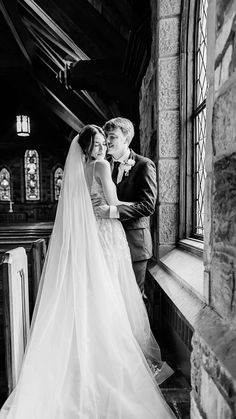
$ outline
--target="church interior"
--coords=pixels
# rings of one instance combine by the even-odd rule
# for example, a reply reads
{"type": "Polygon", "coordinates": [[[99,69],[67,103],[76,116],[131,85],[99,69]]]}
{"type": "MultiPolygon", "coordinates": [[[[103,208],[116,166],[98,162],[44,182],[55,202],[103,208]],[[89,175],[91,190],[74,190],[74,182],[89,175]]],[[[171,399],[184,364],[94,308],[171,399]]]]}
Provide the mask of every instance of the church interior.
{"type": "Polygon", "coordinates": [[[134,122],[135,134],[131,147],[134,151],[150,158],[156,163],[158,196],[155,214],[150,218],[154,253],[148,265],[146,281],[147,306],[152,328],[175,374],[161,386],[164,396],[178,419],[234,419],[236,415],[236,117],[236,0],[75,0],[0,0],[0,32],[1,36],[0,61],[2,114],[0,129],[0,402],[3,403],[16,384],[47,249],[55,218],[66,156],[72,139],[88,122],[103,126],[106,121],[117,116],[124,116],[134,122]]]}

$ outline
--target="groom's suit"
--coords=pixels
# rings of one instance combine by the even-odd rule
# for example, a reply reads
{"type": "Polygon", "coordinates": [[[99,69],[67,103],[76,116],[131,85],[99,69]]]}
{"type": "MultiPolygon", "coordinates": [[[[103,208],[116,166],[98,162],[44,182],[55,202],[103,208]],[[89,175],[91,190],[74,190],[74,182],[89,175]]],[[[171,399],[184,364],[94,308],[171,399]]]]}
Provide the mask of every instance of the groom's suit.
{"type": "MultiPolygon", "coordinates": [[[[155,208],[157,194],[156,171],[155,164],[148,158],[138,155],[131,150],[129,158],[134,160],[135,164],[131,168],[127,175],[124,172],[121,182],[117,184],[117,194],[120,201],[134,202],[134,204],[130,206],[126,205],[119,205],[118,207],[120,219],[125,230],[131,253],[131,257],[133,262],[145,261],[152,256],[152,241],[150,231],[150,215],[154,212],[155,208]]],[[[112,173],[113,181],[116,183],[119,166],[119,163],[115,163],[112,173]]],[[[140,284],[138,279],[136,274],[137,282],[140,284]]],[[[141,285],[141,291],[143,286],[141,285]]]]}

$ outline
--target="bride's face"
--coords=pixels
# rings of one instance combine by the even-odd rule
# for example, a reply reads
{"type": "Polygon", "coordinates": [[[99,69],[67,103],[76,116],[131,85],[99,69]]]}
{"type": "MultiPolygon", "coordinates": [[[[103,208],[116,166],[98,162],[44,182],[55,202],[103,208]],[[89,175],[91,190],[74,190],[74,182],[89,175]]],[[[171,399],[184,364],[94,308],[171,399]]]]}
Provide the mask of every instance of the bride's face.
{"type": "Polygon", "coordinates": [[[104,138],[102,134],[98,133],[97,133],[94,138],[94,147],[91,153],[91,157],[92,157],[97,160],[98,159],[104,159],[106,155],[107,147],[106,139],[104,138]]]}

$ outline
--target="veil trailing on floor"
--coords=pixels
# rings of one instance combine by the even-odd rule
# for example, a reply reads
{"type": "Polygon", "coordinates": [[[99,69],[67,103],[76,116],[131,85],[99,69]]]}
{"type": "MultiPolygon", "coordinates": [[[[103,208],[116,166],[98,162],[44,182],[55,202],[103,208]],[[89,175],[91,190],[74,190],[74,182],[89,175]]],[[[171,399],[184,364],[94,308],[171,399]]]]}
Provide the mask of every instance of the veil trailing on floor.
{"type": "MultiPolygon", "coordinates": [[[[75,136],[67,157],[56,218],[42,275],[41,282],[33,317],[30,336],[26,351],[18,384],[1,410],[0,418],[15,419],[150,419],[174,417],[171,411],[164,401],[154,380],[139,344],[133,334],[122,297],[114,289],[99,240],[96,227],[96,222],[86,182],[84,168],[84,156],[75,136]]],[[[150,355],[158,359],[160,355],[158,346],[150,344],[150,355]]],[[[149,329],[144,339],[149,339],[149,329]]]]}

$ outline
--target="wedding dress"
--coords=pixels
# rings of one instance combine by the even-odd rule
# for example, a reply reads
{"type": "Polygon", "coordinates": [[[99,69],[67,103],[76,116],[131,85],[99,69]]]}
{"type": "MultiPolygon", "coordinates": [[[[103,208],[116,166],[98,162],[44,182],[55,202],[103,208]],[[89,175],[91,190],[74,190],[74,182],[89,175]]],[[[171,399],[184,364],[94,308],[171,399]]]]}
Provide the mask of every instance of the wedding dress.
{"type": "Polygon", "coordinates": [[[85,177],[83,154],[76,138],[72,142],[66,161],[62,189],[53,231],[41,279],[40,286],[33,317],[30,336],[22,366],[20,377],[16,387],[2,408],[0,418],[15,419],[166,419],[175,417],[162,396],[146,360],[147,356],[160,358],[159,348],[152,338],[149,325],[143,316],[136,312],[138,328],[131,312],[137,308],[135,303],[131,308],[126,292],[132,292],[132,288],[126,288],[125,279],[119,282],[129,256],[127,248],[123,249],[125,242],[122,229],[118,227],[120,221],[112,222],[96,221],[85,177]],[[124,265],[116,265],[114,255],[109,254],[109,228],[111,228],[113,239],[122,246],[117,257],[123,260],[124,265]],[[105,247],[101,242],[102,229],[104,233],[105,247]],[[111,266],[116,274],[111,276],[111,266]],[[142,331],[146,332],[141,336],[142,331]]]}
{"type": "MultiPolygon", "coordinates": [[[[116,288],[116,294],[120,296],[121,304],[125,302],[125,308],[127,312],[132,331],[152,369],[156,371],[155,378],[156,382],[160,384],[173,374],[173,370],[164,362],[162,362],[160,349],[151,331],[148,315],[143,300],[142,295],[136,282],[135,275],[132,267],[131,256],[124,229],[121,223],[118,219],[110,219],[96,218],[99,237],[113,284],[116,288]]],[[[100,201],[100,205],[107,205],[107,201],[102,186],[101,181],[94,176],[96,161],[93,163],[93,173],[91,186],[89,188],[91,197],[94,196],[100,201]]]]}

